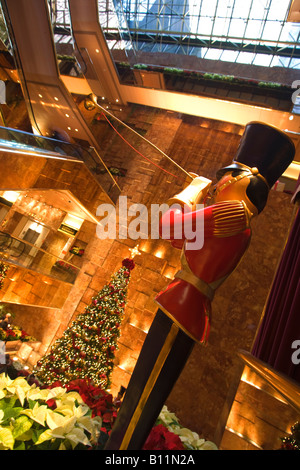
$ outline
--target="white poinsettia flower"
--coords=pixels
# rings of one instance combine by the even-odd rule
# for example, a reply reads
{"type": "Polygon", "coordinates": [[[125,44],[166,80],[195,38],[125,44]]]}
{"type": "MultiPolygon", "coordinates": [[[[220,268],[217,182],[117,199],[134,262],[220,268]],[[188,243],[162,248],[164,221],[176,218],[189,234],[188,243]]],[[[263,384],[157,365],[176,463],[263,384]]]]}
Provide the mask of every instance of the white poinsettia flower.
{"type": "Polygon", "coordinates": [[[24,377],[17,377],[17,378],[13,380],[8,384],[7,383],[7,388],[16,387],[18,386],[24,388],[24,390],[28,390],[31,388],[32,388],[24,377]]]}
{"type": "Polygon", "coordinates": [[[91,418],[87,416],[83,416],[83,417],[77,419],[76,425],[81,428],[85,429],[86,431],[90,433],[92,442],[96,442],[99,434],[100,429],[102,425],[102,419],[99,417],[91,418]]]}
{"type": "Polygon", "coordinates": [[[58,400],[56,400],[56,405],[55,412],[60,414],[66,417],[71,417],[75,415],[76,411],[76,407],[73,401],[72,400],[60,399],[58,400]]]}
{"type": "Polygon", "coordinates": [[[178,434],[183,437],[192,441],[194,440],[198,440],[199,439],[199,435],[196,433],[187,428],[179,428],[178,430],[178,434]]]}
{"type": "Polygon", "coordinates": [[[200,447],[199,446],[200,450],[218,450],[218,448],[215,443],[214,443],[210,441],[205,441],[200,447]]]}
{"type": "Polygon", "coordinates": [[[90,409],[87,404],[81,404],[75,408],[75,412],[74,413],[77,418],[80,418],[84,416],[88,413],[89,413],[90,409]]]}
{"type": "Polygon", "coordinates": [[[46,401],[48,394],[48,390],[46,389],[42,390],[39,388],[33,388],[29,390],[28,391],[26,394],[26,398],[31,400],[33,401],[37,400],[41,400],[46,401]]]}
{"type": "Polygon", "coordinates": [[[9,384],[13,382],[13,380],[8,377],[5,373],[1,373],[3,374],[0,374],[0,389],[6,389],[6,388],[9,384]]]}
{"type": "MultiPolygon", "coordinates": [[[[79,443],[85,444],[86,445],[90,445],[90,442],[87,437],[82,428],[76,427],[76,418],[75,417],[68,419],[64,418],[60,426],[51,429],[51,434],[52,438],[64,439],[70,441],[73,448],[79,443]]],[[[52,419],[57,419],[52,415],[52,419]]],[[[53,421],[52,424],[55,422],[53,421]]],[[[60,420],[56,421],[57,422],[60,420]]]]}
{"type": "Polygon", "coordinates": [[[22,406],[23,406],[26,396],[26,389],[20,386],[16,386],[15,390],[15,394],[17,395],[20,402],[22,406]]]}
{"type": "Polygon", "coordinates": [[[6,376],[3,372],[1,375],[0,373],[0,390],[2,390],[6,389],[6,383],[7,385],[6,376]]]}
{"type": "MultiPolygon", "coordinates": [[[[46,399],[47,400],[59,398],[63,398],[67,393],[65,388],[61,387],[55,387],[51,389],[47,389],[48,393],[48,395],[46,399]]],[[[71,398],[68,392],[68,396],[70,400],[71,398]]],[[[78,394],[80,398],[81,399],[80,395],[78,394]]]]}
{"type": "Polygon", "coordinates": [[[77,446],[76,445],[80,443],[87,446],[90,446],[91,444],[89,440],[83,430],[79,428],[74,428],[72,431],[65,436],[65,439],[69,441],[70,442],[73,449],[77,446]]]}
{"type": "MultiPolygon", "coordinates": [[[[85,446],[89,446],[93,443],[96,443],[102,424],[102,419],[98,417],[91,418],[91,409],[84,402],[79,393],[74,391],[68,392],[64,387],[56,387],[52,389],[41,389],[35,385],[30,386],[26,380],[22,377],[12,380],[4,374],[0,374],[0,398],[17,396],[23,408],[20,413],[29,420],[38,423],[42,428],[37,441],[32,442],[32,445],[37,446],[46,441],[53,441],[57,440],[61,441],[59,444],[59,450],[75,449],[79,443],[85,446]],[[52,403],[48,403],[49,400],[55,400],[55,405],[52,409],[52,403]],[[27,408],[29,399],[31,408],[27,408]]],[[[0,427],[0,449],[13,449],[14,444],[13,429],[14,423],[12,419],[11,424],[11,431],[0,427]]],[[[0,408],[0,423],[4,420],[5,412],[0,408]]],[[[27,440],[32,438],[27,436],[27,440]]]]}
{"type": "Polygon", "coordinates": [[[31,388],[27,381],[22,377],[17,377],[17,378],[11,381],[12,380],[6,382],[6,389],[9,393],[13,395],[16,394],[18,397],[22,405],[24,404],[24,399],[25,401],[26,394],[30,389],[31,388]]]}
{"type": "Polygon", "coordinates": [[[5,427],[1,427],[0,425],[0,450],[12,450],[14,445],[14,438],[11,430],[5,427]]]}
{"type": "Polygon", "coordinates": [[[61,438],[62,437],[71,430],[72,430],[75,425],[76,421],[76,417],[75,416],[67,417],[55,411],[51,410],[48,409],[46,417],[46,421],[48,426],[52,431],[56,430],[58,435],[59,433],[61,438]]]}
{"type": "Polygon", "coordinates": [[[95,425],[91,419],[87,416],[83,416],[79,418],[78,417],[76,421],[76,425],[81,428],[84,429],[90,433],[93,433],[95,428],[95,425]]]}
{"type": "Polygon", "coordinates": [[[71,400],[78,403],[84,403],[84,402],[81,396],[78,392],[74,391],[72,391],[66,392],[66,389],[64,389],[65,391],[65,396],[62,396],[62,399],[71,400]]]}
{"type": "Polygon", "coordinates": [[[159,416],[159,420],[166,424],[167,426],[173,423],[174,423],[178,424],[178,420],[175,414],[169,411],[166,405],[164,405],[161,411],[159,416]]]}
{"type": "Polygon", "coordinates": [[[205,439],[200,438],[198,434],[194,432],[187,428],[182,427],[179,422],[175,414],[169,411],[166,405],[164,405],[159,415],[158,422],[162,423],[169,431],[179,436],[180,439],[185,448],[189,449],[202,450],[218,450],[217,446],[213,442],[209,441],[205,441],[205,439]]]}
{"type": "Polygon", "coordinates": [[[47,414],[48,409],[47,405],[41,405],[37,402],[32,409],[23,409],[20,414],[24,414],[27,416],[31,419],[44,426],[47,414]]]}
{"type": "Polygon", "coordinates": [[[50,429],[47,429],[47,430],[40,434],[39,438],[38,439],[35,443],[35,445],[39,445],[48,440],[51,440],[52,438],[52,433],[50,429]]]}

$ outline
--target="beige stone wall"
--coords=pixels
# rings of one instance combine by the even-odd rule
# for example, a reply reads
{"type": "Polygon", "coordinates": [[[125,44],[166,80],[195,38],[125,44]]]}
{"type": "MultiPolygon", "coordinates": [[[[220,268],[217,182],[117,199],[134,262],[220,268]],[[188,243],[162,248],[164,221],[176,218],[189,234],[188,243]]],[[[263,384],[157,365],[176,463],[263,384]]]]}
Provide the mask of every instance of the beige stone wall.
{"type": "Polygon", "coordinates": [[[32,270],[21,268],[9,263],[10,268],[7,272],[6,278],[4,282],[3,288],[0,292],[0,301],[6,303],[8,302],[25,305],[39,306],[53,308],[62,308],[66,299],[70,293],[72,286],[69,284],[61,282],[57,280],[41,274],[32,270]]]}
{"type": "MultiPolygon", "coordinates": [[[[220,445],[220,450],[276,450],[280,449],[282,443],[281,439],[291,433],[291,427],[300,420],[299,412],[280,394],[262,378],[248,367],[246,366],[244,370],[226,423],[226,427],[220,445]]],[[[286,384],[288,390],[288,381],[286,384]]]]}

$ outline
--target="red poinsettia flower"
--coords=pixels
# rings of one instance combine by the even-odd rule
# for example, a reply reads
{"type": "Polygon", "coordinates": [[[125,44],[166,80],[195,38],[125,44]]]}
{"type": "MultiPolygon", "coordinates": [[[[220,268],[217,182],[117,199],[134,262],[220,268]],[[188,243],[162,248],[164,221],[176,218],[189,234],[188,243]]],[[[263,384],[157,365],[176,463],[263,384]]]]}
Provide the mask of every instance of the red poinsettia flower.
{"type": "Polygon", "coordinates": [[[153,427],[144,445],[143,450],[185,450],[185,449],[179,437],[175,434],[169,431],[166,427],[160,424],[154,427],[153,427]]]}
{"type": "Polygon", "coordinates": [[[6,335],[8,339],[11,338],[16,337],[16,335],[15,331],[9,328],[6,331],[6,335]]]}
{"type": "Polygon", "coordinates": [[[115,419],[116,415],[114,407],[112,395],[108,393],[100,387],[94,385],[91,381],[82,379],[78,379],[70,382],[66,385],[67,391],[77,391],[80,395],[83,400],[89,407],[92,411],[92,417],[98,416],[102,417],[103,421],[107,423],[112,423],[115,419]]]}
{"type": "Polygon", "coordinates": [[[54,399],[50,399],[46,401],[47,404],[49,408],[51,408],[53,410],[57,408],[57,405],[55,400],[54,399]]]}

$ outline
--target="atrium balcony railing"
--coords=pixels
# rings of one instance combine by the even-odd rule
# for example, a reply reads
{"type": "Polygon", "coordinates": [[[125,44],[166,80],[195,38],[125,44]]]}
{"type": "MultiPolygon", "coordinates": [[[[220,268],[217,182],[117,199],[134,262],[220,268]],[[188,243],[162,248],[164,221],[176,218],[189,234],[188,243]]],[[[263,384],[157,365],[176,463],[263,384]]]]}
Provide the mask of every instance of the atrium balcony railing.
{"type": "Polygon", "coordinates": [[[13,152],[20,153],[48,158],[62,159],[72,161],[84,162],[86,166],[101,187],[115,204],[121,190],[115,179],[101,158],[96,149],[87,143],[86,148],[78,145],[53,138],[46,137],[15,129],[6,127],[0,127],[0,150],[8,152],[13,152]]]}
{"type": "Polygon", "coordinates": [[[80,270],[80,268],[71,263],[48,252],[28,242],[13,236],[6,232],[0,231],[0,260],[21,268],[28,269],[53,278],[57,280],[73,284],[80,270]]]}

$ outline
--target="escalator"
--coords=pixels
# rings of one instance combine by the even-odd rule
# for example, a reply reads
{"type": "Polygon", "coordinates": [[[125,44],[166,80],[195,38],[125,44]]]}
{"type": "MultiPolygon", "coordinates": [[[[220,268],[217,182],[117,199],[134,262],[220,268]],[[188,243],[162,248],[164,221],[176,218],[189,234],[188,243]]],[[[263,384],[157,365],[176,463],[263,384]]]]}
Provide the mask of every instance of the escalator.
{"type": "Polygon", "coordinates": [[[86,79],[93,93],[100,97],[104,97],[109,103],[121,105],[125,103],[122,94],[118,76],[114,63],[112,59],[103,33],[99,23],[98,14],[98,4],[97,0],[69,0],[69,7],[71,22],[72,35],[76,45],[77,57],[78,61],[84,60],[86,69],[84,73],[86,79]]]}
{"type": "MultiPolygon", "coordinates": [[[[1,4],[8,31],[17,68],[32,127],[34,133],[47,137],[54,137],[62,141],[66,140],[82,149],[81,156],[90,172],[107,195],[115,203],[120,193],[120,189],[117,183],[101,159],[101,150],[73,98],[60,77],[52,31],[47,0],[1,0],[1,4]]],[[[81,92],[86,95],[89,90],[86,86],[81,92]]]]}
{"type": "MultiPolygon", "coordinates": [[[[298,119],[289,120],[291,114],[281,111],[222,100],[218,100],[199,95],[159,89],[151,86],[145,87],[120,84],[116,70],[99,23],[97,0],[71,0],[67,1],[71,21],[70,30],[74,43],[77,61],[82,65],[83,80],[78,78],[76,92],[68,86],[61,76],[59,71],[47,0],[0,0],[12,43],[16,63],[33,130],[44,136],[52,137],[55,133],[59,136],[66,134],[82,146],[86,144],[89,151],[84,154],[89,157],[85,163],[97,181],[112,201],[116,202],[121,190],[117,182],[101,158],[101,149],[73,98],[71,92],[85,97],[91,93],[97,96],[106,98],[108,102],[118,104],[134,103],[151,107],[244,125],[251,120],[267,122],[272,125],[280,124],[280,128],[293,133],[293,138],[298,140],[298,119]]],[[[293,173],[298,174],[297,166],[293,173]]]]}

